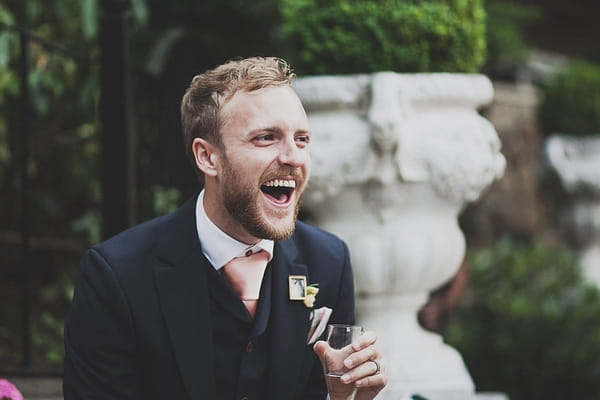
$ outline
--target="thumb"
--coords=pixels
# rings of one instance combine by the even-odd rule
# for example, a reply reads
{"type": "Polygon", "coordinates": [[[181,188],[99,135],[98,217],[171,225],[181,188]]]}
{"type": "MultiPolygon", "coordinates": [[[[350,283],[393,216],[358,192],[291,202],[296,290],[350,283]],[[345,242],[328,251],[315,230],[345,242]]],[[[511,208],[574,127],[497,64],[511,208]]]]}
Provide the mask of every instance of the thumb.
{"type": "Polygon", "coordinates": [[[340,349],[334,349],[325,341],[321,340],[317,341],[313,347],[313,349],[318,357],[323,363],[327,357],[335,357],[336,360],[342,362],[351,354],[354,352],[351,344],[347,345],[340,349]]]}
{"type": "Polygon", "coordinates": [[[324,340],[319,340],[314,344],[313,349],[314,351],[321,361],[323,361],[326,353],[329,346],[328,346],[327,342],[323,341],[324,340]]]}

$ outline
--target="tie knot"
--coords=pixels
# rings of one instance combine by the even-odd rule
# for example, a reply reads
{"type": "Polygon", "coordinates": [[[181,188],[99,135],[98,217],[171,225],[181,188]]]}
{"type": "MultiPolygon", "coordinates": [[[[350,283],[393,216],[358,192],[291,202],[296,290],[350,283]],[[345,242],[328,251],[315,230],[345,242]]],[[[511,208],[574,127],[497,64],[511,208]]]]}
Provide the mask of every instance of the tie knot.
{"type": "Polygon", "coordinates": [[[261,251],[247,256],[237,257],[228,262],[224,267],[224,276],[229,283],[242,300],[257,300],[259,297],[260,289],[265,269],[270,255],[266,251],[261,251]]]}

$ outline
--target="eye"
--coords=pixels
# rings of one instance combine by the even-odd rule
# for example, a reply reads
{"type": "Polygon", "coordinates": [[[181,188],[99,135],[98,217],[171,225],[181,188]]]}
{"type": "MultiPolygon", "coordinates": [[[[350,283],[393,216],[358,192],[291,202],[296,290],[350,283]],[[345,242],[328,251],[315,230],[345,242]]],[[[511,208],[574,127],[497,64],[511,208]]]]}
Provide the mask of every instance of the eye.
{"type": "Polygon", "coordinates": [[[257,137],[257,140],[261,140],[266,141],[274,140],[274,135],[269,133],[270,134],[267,134],[261,135],[257,137]]]}
{"type": "Polygon", "coordinates": [[[259,144],[264,144],[275,141],[276,137],[273,133],[266,133],[258,135],[252,139],[255,142],[259,144]]]}
{"type": "Polygon", "coordinates": [[[296,141],[299,145],[304,146],[308,145],[310,142],[310,135],[306,134],[302,134],[297,136],[296,137],[296,141]]]}

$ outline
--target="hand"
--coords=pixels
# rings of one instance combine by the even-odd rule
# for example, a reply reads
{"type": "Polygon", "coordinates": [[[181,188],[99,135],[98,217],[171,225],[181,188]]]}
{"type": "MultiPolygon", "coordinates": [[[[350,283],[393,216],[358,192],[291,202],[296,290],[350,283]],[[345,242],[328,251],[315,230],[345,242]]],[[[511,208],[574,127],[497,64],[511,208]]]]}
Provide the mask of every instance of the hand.
{"type": "MultiPolygon", "coordinates": [[[[381,357],[375,345],[376,339],[375,333],[371,331],[367,331],[358,338],[357,342],[348,347],[348,354],[344,361],[345,366],[350,369],[343,375],[341,379],[343,383],[353,383],[358,388],[356,400],[371,400],[387,385],[387,379],[383,366],[381,363],[381,357]],[[377,374],[377,363],[380,367],[380,371],[377,374]]],[[[323,361],[325,354],[329,348],[325,341],[317,341],[313,348],[318,357],[323,361]]]]}

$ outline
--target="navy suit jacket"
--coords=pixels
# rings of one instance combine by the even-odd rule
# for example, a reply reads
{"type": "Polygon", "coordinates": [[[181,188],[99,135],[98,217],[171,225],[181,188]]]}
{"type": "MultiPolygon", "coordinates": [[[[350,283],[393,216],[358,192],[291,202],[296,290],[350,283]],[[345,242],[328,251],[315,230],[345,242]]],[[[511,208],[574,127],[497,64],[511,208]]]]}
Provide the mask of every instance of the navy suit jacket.
{"type": "MultiPolygon", "coordinates": [[[[65,343],[64,392],[65,400],[92,399],[144,399],[209,400],[216,399],[214,369],[212,334],[206,271],[212,267],[202,252],[195,225],[195,199],[191,199],[176,212],[134,227],[88,250],[80,263],[72,306],[65,324],[65,343]]],[[[325,306],[334,309],[329,323],[354,323],[354,289],[348,247],[335,236],[298,221],[294,235],[289,239],[276,243],[270,266],[272,273],[268,399],[325,399],[325,387],[320,363],[307,339],[311,310],[300,301],[288,299],[288,275],[306,275],[309,284],[318,283],[320,288],[314,308],[325,306]]]]}

